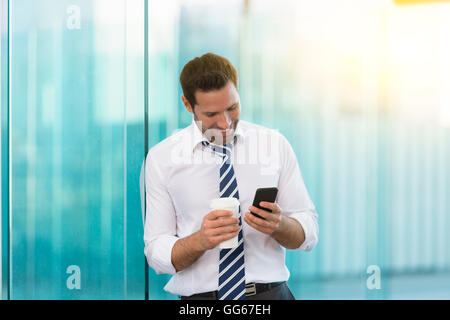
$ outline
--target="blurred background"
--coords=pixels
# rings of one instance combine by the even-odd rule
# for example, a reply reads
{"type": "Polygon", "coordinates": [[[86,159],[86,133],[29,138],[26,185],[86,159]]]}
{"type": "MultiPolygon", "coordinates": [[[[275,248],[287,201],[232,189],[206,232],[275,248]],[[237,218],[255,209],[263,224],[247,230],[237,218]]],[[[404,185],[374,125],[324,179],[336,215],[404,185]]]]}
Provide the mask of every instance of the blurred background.
{"type": "Polygon", "coordinates": [[[186,61],[210,51],[227,57],[239,70],[242,119],[277,129],[287,137],[295,151],[305,183],[319,215],[320,241],[312,252],[287,252],[287,263],[291,276],[288,283],[297,299],[450,299],[450,101],[450,2],[418,0],[229,0],[225,1],[181,0],[1,0],[1,258],[1,299],[178,299],[162,290],[170,276],[155,274],[145,262],[139,177],[145,154],[153,146],[193,120],[182,104],[178,76],[186,61]]]}

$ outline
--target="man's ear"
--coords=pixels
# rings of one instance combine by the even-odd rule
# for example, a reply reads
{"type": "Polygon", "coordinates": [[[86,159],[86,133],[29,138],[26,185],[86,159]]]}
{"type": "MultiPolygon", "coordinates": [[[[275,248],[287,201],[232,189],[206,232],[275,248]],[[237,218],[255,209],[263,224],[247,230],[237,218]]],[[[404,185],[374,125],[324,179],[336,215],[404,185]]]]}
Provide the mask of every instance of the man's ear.
{"type": "Polygon", "coordinates": [[[187,99],[186,99],[184,95],[182,95],[181,98],[183,103],[187,110],[191,113],[193,113],[193,110],[191,105],[187,99]]]}

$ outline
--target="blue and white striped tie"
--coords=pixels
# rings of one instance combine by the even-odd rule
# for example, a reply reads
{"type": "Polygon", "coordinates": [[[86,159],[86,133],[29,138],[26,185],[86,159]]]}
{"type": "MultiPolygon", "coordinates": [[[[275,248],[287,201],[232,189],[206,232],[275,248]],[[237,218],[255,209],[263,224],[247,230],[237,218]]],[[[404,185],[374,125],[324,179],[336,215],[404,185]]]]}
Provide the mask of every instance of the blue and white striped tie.
{"type": "MultiPolygon", "coordinates": [[[[230,249],[221,249],[220,252],[218,290],[218,299],[223,300],[241,300],[246,299],[245,274],[244,263],[244,245],[242,231],[242,227],[241,228],[238,235],[238,247],[230,249]]],[[[220,176],[219,180],[220,188],[220,197],[234,197],[239,200],[238,188],[233,166],[231,162],[231,152],[232,144],[226,144],[222,146],[212,145],[204,140],[203,145],[212,147],[212,149],[222,155],[222,161],[220,169],[220,176]]],[[[239,205],[239,226],[242,226],[241,216],[241,211],[239,205]]]]}

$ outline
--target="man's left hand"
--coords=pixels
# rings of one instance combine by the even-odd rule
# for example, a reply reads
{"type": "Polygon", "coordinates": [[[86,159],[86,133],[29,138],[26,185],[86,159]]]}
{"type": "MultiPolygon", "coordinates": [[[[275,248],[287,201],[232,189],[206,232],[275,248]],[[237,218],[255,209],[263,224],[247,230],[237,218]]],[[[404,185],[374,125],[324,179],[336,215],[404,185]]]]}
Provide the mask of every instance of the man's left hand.
{"type": "Polygon", "coordinates": [[[257,230],[266,234],[271,235],[275,232],[279,230],[280,224],[283,217],[281,213],[281,210],[277,203],[263,202],[258,205],[269,210],[265,210],[261,209],[251,206],[247,209],[252,212],[264,218],[264,219],[259,218],[255,216],[249,212],[245,212],[244,220],[251,226],[257,230]]]}

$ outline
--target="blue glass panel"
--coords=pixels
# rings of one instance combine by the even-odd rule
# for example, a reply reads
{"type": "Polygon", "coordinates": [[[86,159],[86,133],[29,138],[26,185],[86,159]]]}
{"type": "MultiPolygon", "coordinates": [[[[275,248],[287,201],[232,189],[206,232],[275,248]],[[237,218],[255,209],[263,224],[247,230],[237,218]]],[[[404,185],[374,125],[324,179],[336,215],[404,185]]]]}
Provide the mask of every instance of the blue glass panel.
{"type": "Polygon", "coordinates": [[[11,98],[10,102],[11,122],[11,273],[11,299],[120,299],[144,297],[144,281],[143,232],[139,193],[139,180],[140,164],[144,156],[143,61],[143,26],[142,1],[61,1],[31,1],[11,1],[11,98]]]}

